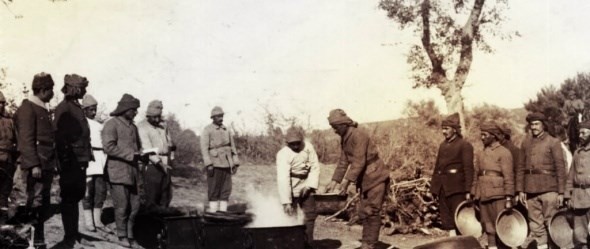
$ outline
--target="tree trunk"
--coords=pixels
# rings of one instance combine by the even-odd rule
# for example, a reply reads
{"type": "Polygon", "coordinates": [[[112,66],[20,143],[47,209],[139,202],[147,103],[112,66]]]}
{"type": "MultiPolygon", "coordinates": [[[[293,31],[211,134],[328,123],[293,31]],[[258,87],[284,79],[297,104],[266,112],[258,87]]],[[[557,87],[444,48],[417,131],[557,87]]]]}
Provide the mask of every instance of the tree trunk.
{"type": "Polygon", "coordinates": [[[460,124],[463,129],[466,129],[465,122],[464,108],[463,99],[461,91],[464,84],[464,80],[463,82],[456,80],[448,80],[443,83],[438,85],[438,86],[446,102],[447,108],[449,114],[455,113],[455,112],[459,114],[460,118],[460,124]]]}

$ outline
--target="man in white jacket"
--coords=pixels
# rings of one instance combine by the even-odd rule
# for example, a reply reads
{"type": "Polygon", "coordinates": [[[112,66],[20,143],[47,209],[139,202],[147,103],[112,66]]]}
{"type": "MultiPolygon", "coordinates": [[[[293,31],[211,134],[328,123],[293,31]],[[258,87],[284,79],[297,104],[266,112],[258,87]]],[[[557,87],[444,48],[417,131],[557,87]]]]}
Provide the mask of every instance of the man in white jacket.
{"type": "Polygon", "coordinates": [[[297,127],[291,127],[288,130],[285,138],[287,145],[278,152],[276,157],[277,171],[277,180],[279,196],[280,200],[285,212],[290,215],[295,214],[297,206],[302,209],[305,216],[304,220],[306,228],[307,244],[313,242],[313,233],[315,221],[317,215],[315,211],[315,202],[312,194],[317,190],[319,183],[319,174],[320,172],[318,158],[312,144],[304,140],[304,133],[302,129],[297,127]]]}

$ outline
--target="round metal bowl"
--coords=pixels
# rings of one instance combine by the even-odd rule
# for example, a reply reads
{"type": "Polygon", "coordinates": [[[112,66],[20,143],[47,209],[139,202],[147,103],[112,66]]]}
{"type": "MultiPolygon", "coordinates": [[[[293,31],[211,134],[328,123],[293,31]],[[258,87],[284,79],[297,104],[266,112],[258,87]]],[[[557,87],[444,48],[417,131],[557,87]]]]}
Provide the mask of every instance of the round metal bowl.
{"type": "Polygon", "coordinates": [[[573,248],[573,233],[574,233],[572,225],[568,219],[571,219],[571,211],[567,210],[560,210],[555,214],[551,217],[549,227],[549,233],[552,240],[555,244],[561,248],[573,248]]]}
{"type": "Polygon", "coordinates": [[[512,247],[517,247],[523,244],[527,237],[528,231],[528,227],[527,222],[525,218],[518,210],[514,209],[506,209],[499,213],[496,219],[496,232],[500,240],[506,245],[512,247]]]}
{"type": "Polygon", "coordinates": [[[329,194],[314,194],[315,208],[317,214],[324,215],[330,215],[335,213],[344,208],[346,204],[347,199],[347,195],[329,194]]]}
{"type": "Polygon", "coordinates": [[[472,236],[455,236],[457,237],[452,237],[440,239],[432,242],[414,247],[414,249],[483,249],[477,240],[472,236]]]}
{"type": "Polygon", "coordinates": [[[464,201],[460,203],[455,211],[455,224],[461,235],[472,236],[479,238],[482,234],[482,226],[476,215],[476,208],[474,203],[470,201],[464,201]]]}

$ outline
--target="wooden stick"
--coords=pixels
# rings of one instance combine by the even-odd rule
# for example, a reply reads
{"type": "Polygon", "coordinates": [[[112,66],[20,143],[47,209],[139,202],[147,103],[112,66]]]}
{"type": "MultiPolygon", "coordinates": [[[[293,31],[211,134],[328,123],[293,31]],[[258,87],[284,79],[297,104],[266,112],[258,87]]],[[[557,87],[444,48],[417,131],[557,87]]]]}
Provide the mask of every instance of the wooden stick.
{"type": "Polygon", "coordinates": [[[334,218],[343,212],[347,210],[354,200],[355,200],[359,197],[360,193],[356,193],[354,197],[346,203],[345,207],[340,210],[334,214],[330,216],[325,218],[326,222],[327,221],[334,218]]]}

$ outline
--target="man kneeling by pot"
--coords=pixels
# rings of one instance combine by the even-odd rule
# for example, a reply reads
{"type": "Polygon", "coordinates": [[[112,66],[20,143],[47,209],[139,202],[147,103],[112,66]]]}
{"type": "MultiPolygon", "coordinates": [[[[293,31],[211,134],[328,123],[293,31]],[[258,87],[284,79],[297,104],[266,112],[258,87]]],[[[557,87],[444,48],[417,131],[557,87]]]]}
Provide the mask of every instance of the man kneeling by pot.
{"type": "Polygon", "coordinates": [[[286,213],[292,215],[296,213],[296,208],[299,207],[303,210],[305,216],[304,220],[306,228],[307,243],[308,247],[313,240],[313,233],[315,221],[317,214],[315,210],[315,202],[312,194],[318,188],[320,172],[318,158],[313,146],[311,143],[304,141],[304,133],[302,129],[297,127],[291,127],[288,130],[285,138],[287,145],[278,152],[276,157],[277,171],[277,181],[280,201],[286,213]]]}

